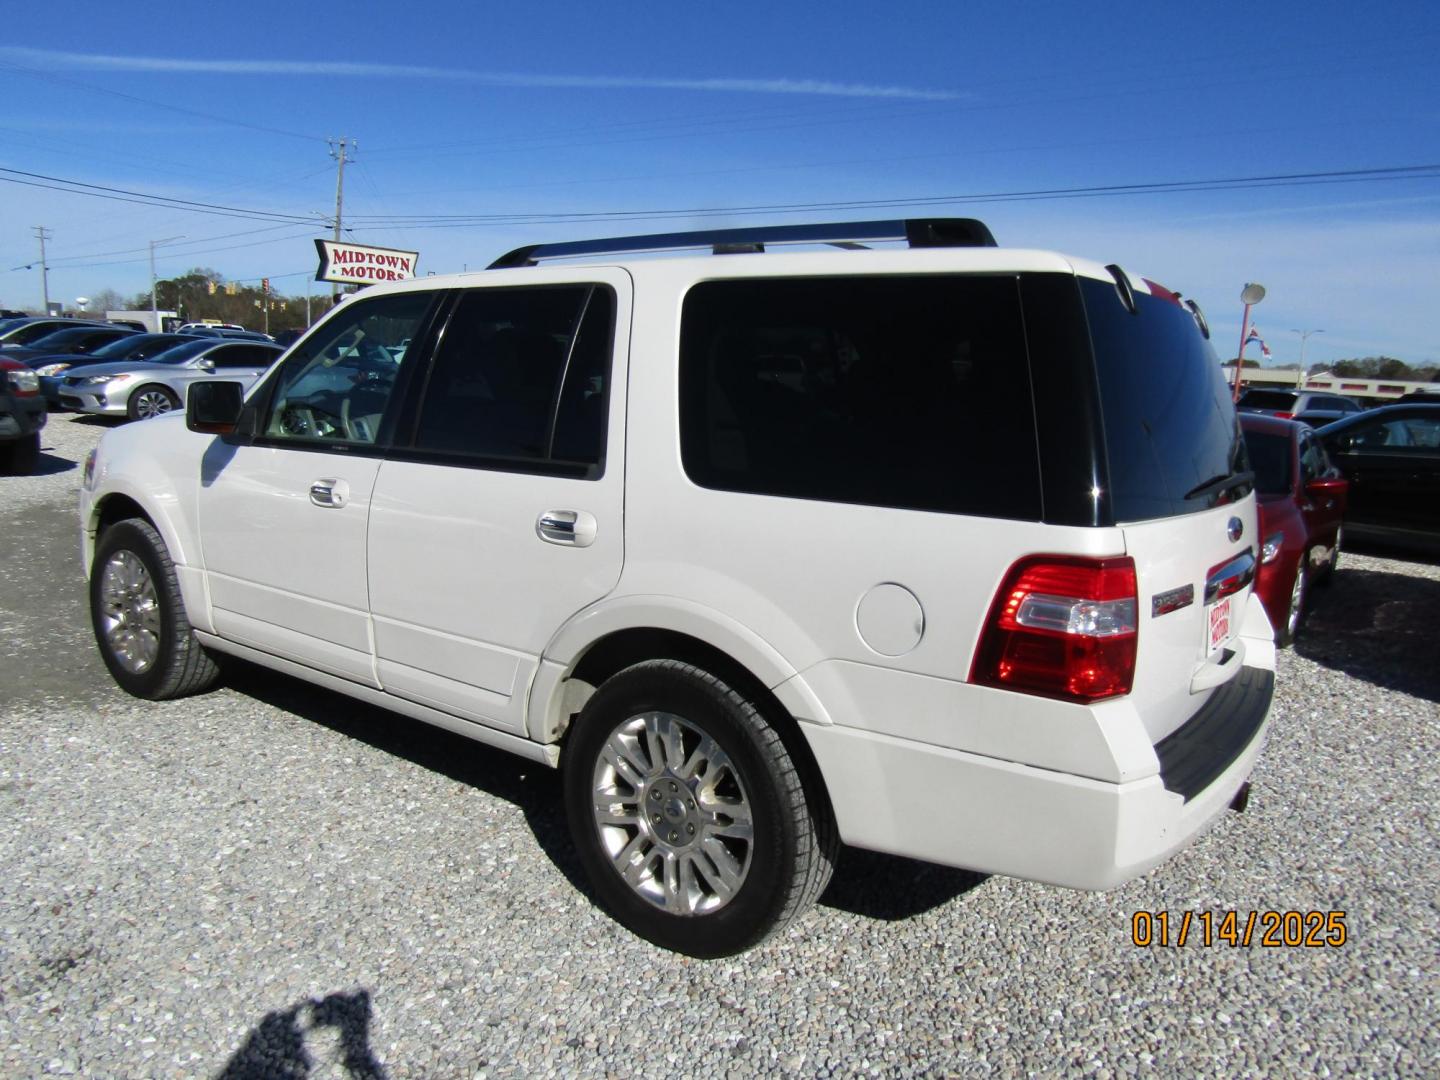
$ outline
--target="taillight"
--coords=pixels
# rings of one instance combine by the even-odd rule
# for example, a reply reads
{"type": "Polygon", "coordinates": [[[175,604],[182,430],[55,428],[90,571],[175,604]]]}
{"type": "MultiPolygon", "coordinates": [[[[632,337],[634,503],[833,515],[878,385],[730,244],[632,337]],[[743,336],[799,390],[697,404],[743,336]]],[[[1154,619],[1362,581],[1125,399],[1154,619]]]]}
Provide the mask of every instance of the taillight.
{"type": "Polygon", "coordinates": [[[1294,414],[1290,412],[1277,412],[1273,414],[1275,418],[1282,419],[1293,419],[1294,414]]]}
{"type": "Polygon", "coordinates": [[[1057,556],[1035,556],[1021,560],[1012,567],[992,605],[972,666],[972,683],[1086,703],[1129,693],[1133,683],[1137,644],[1137,585],[1133,558],[1092,559],[1057,556]]]}

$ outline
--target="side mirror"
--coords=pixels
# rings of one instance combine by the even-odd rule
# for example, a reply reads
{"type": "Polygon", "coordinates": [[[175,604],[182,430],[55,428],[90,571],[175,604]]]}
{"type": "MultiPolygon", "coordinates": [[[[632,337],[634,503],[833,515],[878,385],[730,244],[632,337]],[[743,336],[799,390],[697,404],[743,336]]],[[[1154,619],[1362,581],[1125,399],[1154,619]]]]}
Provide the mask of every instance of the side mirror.
{"type": "Polygon", "coordinates": [[[190,386],[186,404],[186,421],[188,429],[201,433],[219,435],[234,435],[243,407],[243,387],[238,382],[220,381],[197,381],[190,386]]]}
{"type": "Polygon", "coordinates": [[[197,369],[211,373],[215,372],[215,365],[212,359],[203,358],[196,363],[197,369]]]}

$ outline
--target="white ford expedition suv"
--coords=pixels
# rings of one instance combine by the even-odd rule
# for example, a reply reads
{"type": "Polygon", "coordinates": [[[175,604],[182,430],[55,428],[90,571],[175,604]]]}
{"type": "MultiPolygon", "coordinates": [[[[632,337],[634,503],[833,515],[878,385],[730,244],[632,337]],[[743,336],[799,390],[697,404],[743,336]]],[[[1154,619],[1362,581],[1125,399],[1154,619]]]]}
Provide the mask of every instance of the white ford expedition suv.
{"type": "Polygon", "coordinates": [[[1198,307],[1125,270],[1046,252],[998,248],[980,222],[945,219],[728,230],[537,246],[510,253],[485,272],[371,287],[315,325],[243,398],[235,383],[196,383],[185,415],[108,431],[87,464],[80,508],[95,637],[108,668],[126,691],[157,700],[206,690],[229,653],[561,769],[572,834],[599,900],[638,935],[699,957],[736,953],[788,924],[826,887],[838,843],[1077,888],[1108,889],[1160,863],[1242,797],[1264,737],[1273,686],[1272,630],[1251,590],[1259,535],[1243,439],[1198,307]]]}

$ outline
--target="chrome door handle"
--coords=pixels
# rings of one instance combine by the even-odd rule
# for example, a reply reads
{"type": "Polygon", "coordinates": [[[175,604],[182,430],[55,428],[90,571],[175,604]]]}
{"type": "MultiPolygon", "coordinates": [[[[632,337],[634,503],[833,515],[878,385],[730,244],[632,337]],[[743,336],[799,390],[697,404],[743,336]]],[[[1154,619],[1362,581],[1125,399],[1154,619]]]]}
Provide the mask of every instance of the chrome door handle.
{"type": "Polygon", "coordinates": [[[546,510],[539,515],[536,522],[536,532],[541,539],[549,543],[580,547],[590,546],[595,540],[598,526],[594,516],[585,511],[563,510],[546,510]]]}
{"type": "Polygon", "coordinates": [[[309,489],[309,497],[312,504],[324,508],[341,508],[348,504],[349,484],[342,479],[332,478],[321,478],[312,482],[309,489]]]}

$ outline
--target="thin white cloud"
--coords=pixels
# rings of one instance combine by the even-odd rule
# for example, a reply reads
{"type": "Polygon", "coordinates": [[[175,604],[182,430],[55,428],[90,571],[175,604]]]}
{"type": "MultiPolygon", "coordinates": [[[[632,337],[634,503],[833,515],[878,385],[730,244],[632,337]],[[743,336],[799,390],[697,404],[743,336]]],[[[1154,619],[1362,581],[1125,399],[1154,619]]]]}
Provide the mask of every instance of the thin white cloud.
{"type": "Polygon", "coordinates": [[[309,61],[164,58],[94,54],[15,47],[0,47],[0,56],[15,62],[74,70],[245,75],[444,79],[498,86],[541,88],[691,90],[705,92],[773,94],[938,101],[961,99],[957,92],[803,79],[663,78],[477,71],[426,66],[335,61],[309,61]]]}

